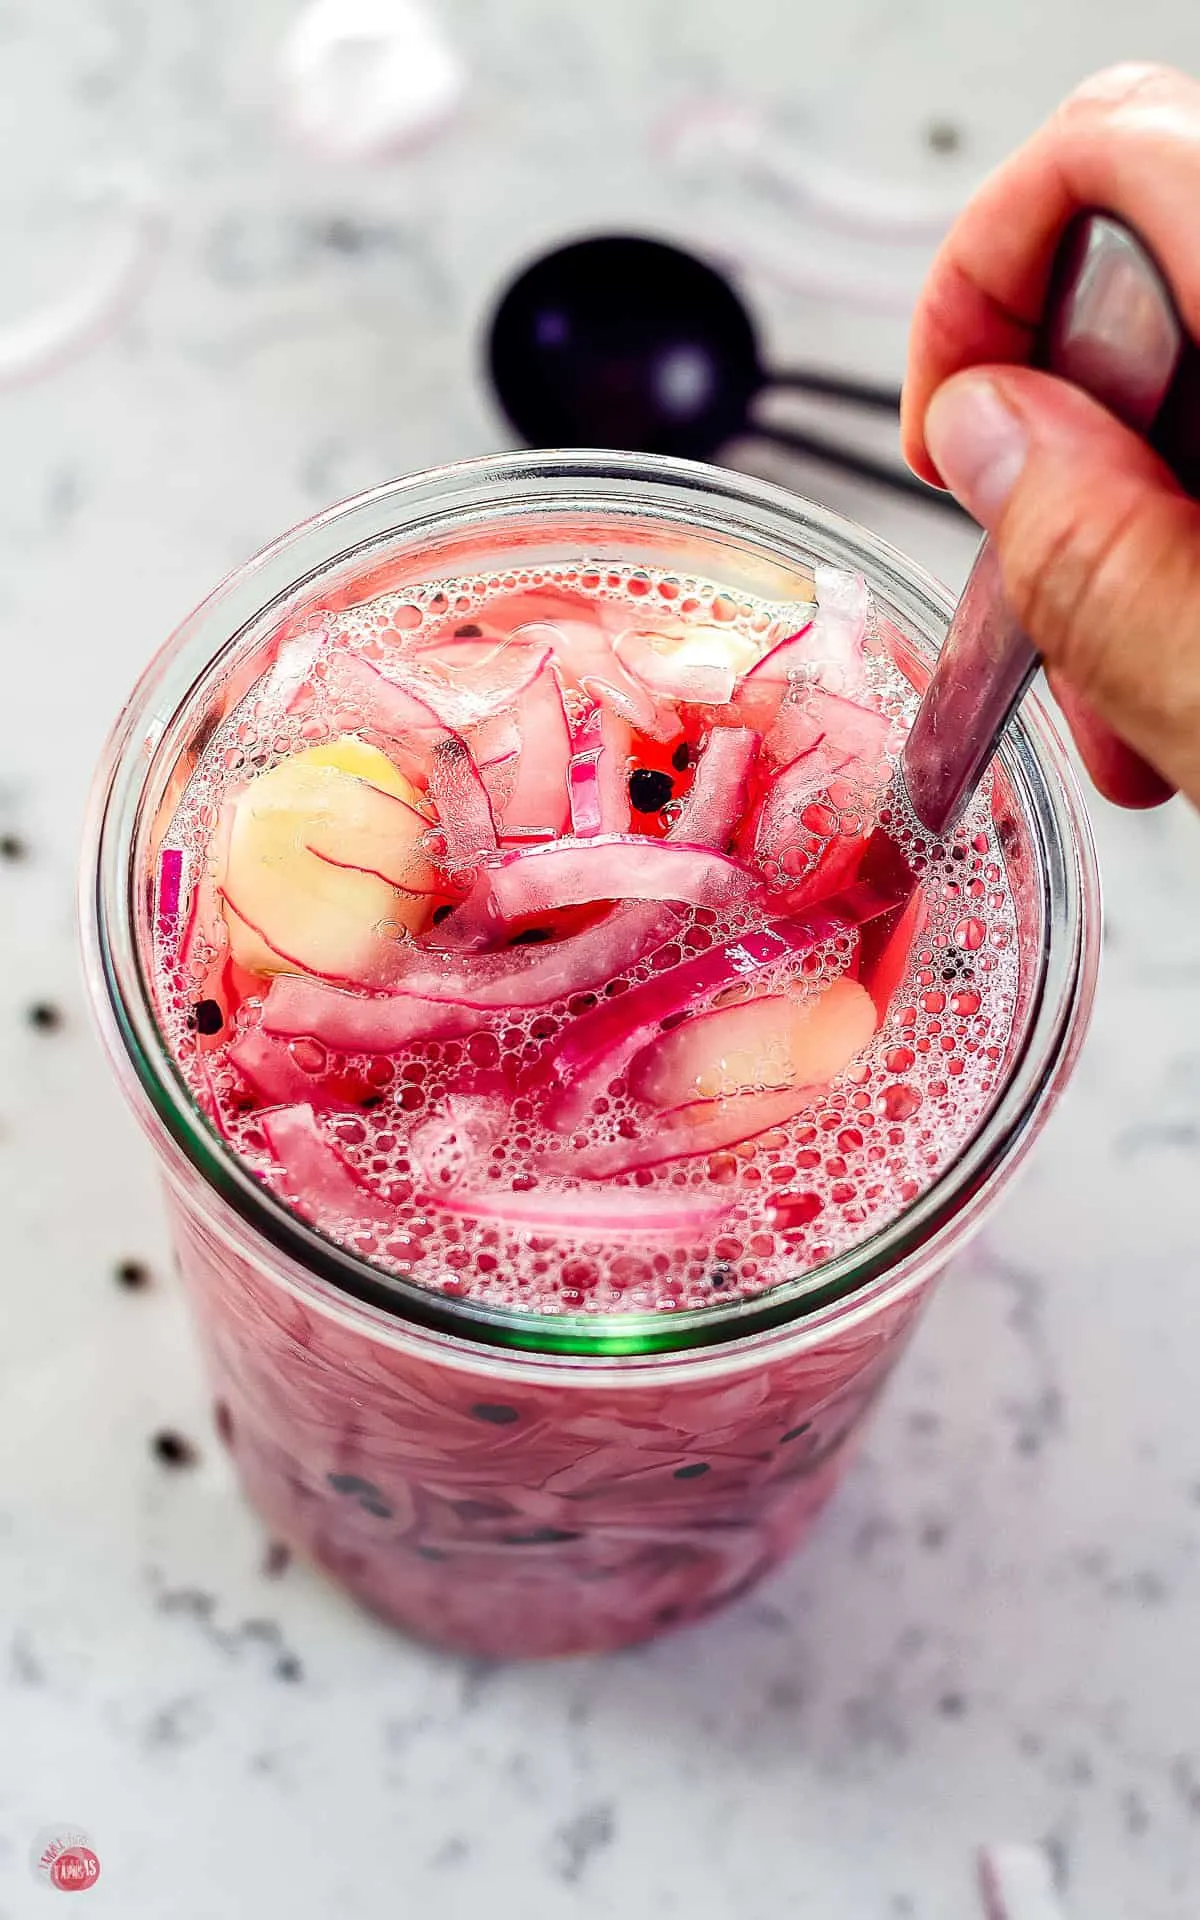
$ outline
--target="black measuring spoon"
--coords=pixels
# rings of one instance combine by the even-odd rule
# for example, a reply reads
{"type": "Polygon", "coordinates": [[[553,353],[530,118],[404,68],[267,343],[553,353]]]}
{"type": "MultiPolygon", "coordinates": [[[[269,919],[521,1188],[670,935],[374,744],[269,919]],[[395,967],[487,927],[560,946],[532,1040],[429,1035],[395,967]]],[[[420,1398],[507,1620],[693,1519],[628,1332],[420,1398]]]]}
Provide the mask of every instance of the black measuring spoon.
{"type": "Polygon", "coordinates": [[[531,446],[594,446],[712,460],[731,439],[749,435],[798,452],[890,489],[957,512],[955,501],[907,471],[816,433],[762,422],[753,416],[753,401],[767,389],[786,389],[843,402],[860,410],[896,416],[899,391],[812,370],[769,372],[763,366],[753,320],[736,289],[715,267],[676,246],[644,237],[603,234],[556,248],[528,265],[503,293],[488,326],[487,359],[492,385],[512,428],[531,446]]]}

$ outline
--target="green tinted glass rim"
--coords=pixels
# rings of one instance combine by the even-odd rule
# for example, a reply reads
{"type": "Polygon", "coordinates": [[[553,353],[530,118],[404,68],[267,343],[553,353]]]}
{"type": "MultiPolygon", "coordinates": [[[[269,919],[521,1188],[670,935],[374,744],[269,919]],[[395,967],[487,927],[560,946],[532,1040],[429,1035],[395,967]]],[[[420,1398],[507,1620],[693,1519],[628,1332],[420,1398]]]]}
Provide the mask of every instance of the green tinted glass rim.
{"type": "MultiPolygon", "coordinates": [[[[97,1005],[113,1051],[131,1065],[142,1100],[177,1155],[248,1230],[316,1280],[399,1321],[465,1341],[527,1353],[601,1359],[665,1355],[724,1345],[794,1324],[852,1298],[954,1239],[954,1225],[983,1205],[1000,1169],[1018,1157],[1081,1034],[1094,978],[1098,899],[1094,855],[1081,799],[1055,730],[1035,700],[1027,701],[1002,751],[1004,769],[1028,824],[1037,873],[1043,941],[1024,1034],[1004,1084],[977,1129],[931,1187],[895,1219],[846,1253],[753,1299],[652,1314],[531,1314],[438,1295],[410,1276],[396,1276],[319,1234],[249,1172],[197,1107],[159,1032],[137,933],[145,771],[168,724],[160,714],[146,731],[144,717],[170,658],[199,622],[217,616],[237,590],[269,582],[269,592],[225,633],[222,654],[306,586],[342,563],[394,544],[400,534],[508,517],[525,505],[548,519],[581,509],[602,512],[618,529],[622,515],[721,536],[734,532],[801,564],[815,556],[858,567],[907,632],[946,625],[953,598],[912,562],[860,527],[772,485],[693,463],[652,457],[574,450],[501,456],[422,474],[340,504],[267,548],[204,603],[151,667],[126,708],[96,788],[81,884],[81,906],[89,957],[98,962],[97,1005]],[[367,535],[338,545],[338,529],[365,516],[373,523],[367,535]],[[294,566],[304,548],[321,548],[307,568],[294,566]]],[[[211,671],[212,650],[186,686],[173,690],[176,715],[211,671]]]]}

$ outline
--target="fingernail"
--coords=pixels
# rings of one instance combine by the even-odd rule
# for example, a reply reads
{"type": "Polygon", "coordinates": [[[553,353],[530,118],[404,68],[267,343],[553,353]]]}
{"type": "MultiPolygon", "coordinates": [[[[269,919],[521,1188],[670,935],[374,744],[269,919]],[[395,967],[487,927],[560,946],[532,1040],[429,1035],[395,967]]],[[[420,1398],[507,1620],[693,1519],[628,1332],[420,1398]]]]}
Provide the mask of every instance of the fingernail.
{"type": "Polygon", "coordinates": [[[1000,398],[994,385],[984,377],[954,378],[935,393],[925,416],[925,439],[929,453],[950,490],[985,529],[992,531],[1024,466],[1028,442],[1022,423],[1000,398]]]}

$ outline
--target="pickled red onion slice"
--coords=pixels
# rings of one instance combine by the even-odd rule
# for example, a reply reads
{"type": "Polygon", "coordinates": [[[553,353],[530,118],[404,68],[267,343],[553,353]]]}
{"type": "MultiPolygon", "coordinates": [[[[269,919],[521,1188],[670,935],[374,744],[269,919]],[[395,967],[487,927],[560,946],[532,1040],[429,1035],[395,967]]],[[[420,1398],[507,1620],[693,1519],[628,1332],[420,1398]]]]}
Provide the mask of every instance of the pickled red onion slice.
{"type": "Polygon", "coordinates": [[[866,690],[867,678],[864,645],[870,606],[869,592],[862,575],[819,564],[814,568],[817,605],[813,636],[813,656],[823,688],[852,699],[866,690]]]}
{"type": "Polygon", "coordinates": [[[513,636],[528,645],[551,648],[558,671],[578,685],[588,672],[602,671],[612,664],[610,641],[604,629],[592,621],[558,614],[553,617],[522,624],[515,629],[513,636]]]}
{"type": "Polygon", "coordinates": [[[853,929],[895,905],[895,897],[868,887],[854,888],[814,906],[804,918],[793,921],[775,921],[738,939],[716,947],[611,999],[574,1021],[535,1077],[552,1088],[543,1111],[549,1125],[562,1132],[578,1124],[587,1114],[595,1098],[624,1073],[633,1057],[663,1030],[663,1024],[705,1006],[721,989],[788,961],[837,934],[853,929]]]}
{"type": "Polygon", "coordinates": [[[598,1181],[743,1144],[774,1127],[784,1125],[821,1095],[823,1087],[795,1085],[781,1089],[741,1094],[722,1099],[694,1102],[656,1117],[654,1125],[640,1131],[634,1138],[619,1140],[602,1147],[548,1155],[543,1163],[547,1171],[598,1181]]]}
{"type": "Polygon", "coordinates": [[[308,1036],[331,1048],[362,1053],[392,1052],[424,1040],[457,1038],[472,1033],[481,1023],[481,1011],[464,998],[433,1000],[410,994],[391,994],[379,999],[327,987],[322,993],[319,982],[307,982],[297,975],[279,975],[273,982],[264,1004],[263,1028],[266,1033],[285,1038],[308,1036]],[[276,991],[288,981],[314,990],[291,994],[276,991]]]}
{"type": "Polygon", "coordinates": [[[590,837],[599,833],[625,832],[629,828],[631,813],[626,769],[631,742],[630,728],[618,717],[598,705],[592,708],[574,735],[574,750],[569,764],[568,779],[572,831],[576,837],[590,837]]]}
{"type": "Polygon", "coordinates": [[[362,716],[368,725],[404,746],[415,736],[425,744],[443,738],[450,730],[426,698],[384,675],[376,666],[361,655],[338,650],[330,657],[327,669],[327,684],[335,706],[362,716]]]}
{"type": "Polygon", "coordinates": [[[419,969],[400,979],[388,995],[366,998],[293,973],[276,976],[266,996],[263,1022],[266,1032],[285,1037],[310,1036],[335,1049],[386,1053],[412,1041],[414,1029],[407,1005],[415,1001],[431,1020],[447,1007],[480,1011],[543,1006],[605,984],[677,931],[680,916],[656,903],[639,903],[616,910],[593,928],[542,948],[521,949],[501,956],[457,957],[445,970],[419,969]]]}
{"type": "Polygon", "coordinates": [[[361,1224],[366,1222],[385,1229],[395,1227],[398,1213],[359,1179],[348,1163],[324,1135],[311,1105],[298,1104],[266,1110],[258,1117],[270,1149],[302,1211],[361,1224]]]}
{"type": "Polygon", "coordinates": [[[767,789],[756,818],[749,822],[738,850],[758,862],[782,859],[791,845],[812,839],[802,817],[813,802],[824,792],[846,764],[846,756],[823,732],[807,750],[799,754],[778,776],[767,789]]]}
{"type": "Polygon", "coordinates": [[[464,740],[453,734],[435,745],[430,763],[429,791],[438,813],[438,829],[445,848],[437,863],[453,870],[465,866],[474,866],[481,856],[497,849],[497,836],[490,797],[464,740]]]}
{"type": "Polygon", "coordinates": [[[769,730],[794,680],[812,679],[812,622],[811,618],[805,625],[776,642],[743,676],[738,683],[729,710],[730,715],[763,733],[769,730]]]}
{"type": "Polygon", "coordinates": [[[572,832],[576,837],[589,837],[600,832],[602,825],[602,817],[597,766],[602,749],[597,748],[573,754],[569,768],[569,795],[572,832]]]}
{"type": "Polygon", "coordinates": [[[546,667],[550,657],[549,649],[505,648],[490,668],[473,674],[469,684],[453,685],[402,655],[391,655],[379,665],[355,654],[335,654],[329,665],[329,679],[339,694],[368,698],[380,726],[399,732],[415,725],[420,730],[428,730],[430,720],[417,717],[406,721],[404,696],[425,710],[441,728],[460,733],[513,705],[546,667]]]}
{"type": "Polygon", "coordinates": [[[723,851],[745,808],[750,776],[759,749],[759,735],[748,728],[715,728],[703,751],[692,786],[679,815],[667,834],[668,841],[683,841],[723,851]]]}
{"type": "Polygon", "coordinates": [[[925,893],[918,888],[905,906],[876,922],[864,935],[859,960],[859,977],[874,1001],[879,1020],[885,1019],[896,990],[907,973],[909,957],[925,925],[929,910],[925,893]]]}
{"type": "Polygon", "coordinates": [[[603,750],[599,737],[598,721],[600,709],[596,708],[593,713],[597,723],[594,727],[588,722],[576,736],[576,745],[568,765],[568,790],[572,833],[577,837],[589,837],[601,832],[602,816],[598,766],[603,750]]]}
{"type": "Polygon", "coordinates": [[[606,833],[625,833],[629,831],[632,814],[628,777],[629,764],[632,746],[632,732],[627,722],[616,713],[600,706],[598,723],[602,750],[597,765],[597,780],[602,831],[606,833]]]}
{"type": "MultiPolygon", "coordinates": [[[[866,835],[851,836],[839,834],[828,841],[818,855],[814,863],[787,891],[772,897],[778,911],[791,914],[802,914],[812,905],[835,893],[865,880],[861,865],[869,842],[866,835]]],[[[905,889],[883,889],[889,898],[897,900],[905,889]]]]}
{"type": "Polygon", "coordinates": [[[809,665],[813,657],[812,633],[814,621],[810,618],[804,625],[774,643],[743,676],[743,685],[777,682],[785,685],[793,673],[809,665]]]}
{"type": "Polygon", "coordinates": [[[516,724],[520,739],[520,751],[512,784],[502,808],[499,825],[502,837],[535,828],[548,833],[563,833],[569,821],[568,773],[572,744],[561,684],[551,665],[544,666],[522,693],[516,705],[516,724]]]}
{"type": "Polygon", "coordinates": [[[492,769],[516,758],[521,749],[521,738],[513,714],[502,713],[492,716],[469,731],[468,740],[474,761],[482,776],[492,769]]]}
{"type": "MultiPolygon", "coordinates": [[[[701,1194],[623,1189],[593,1194],[549,1191],[536,1188],[524,1192],[481,1190],[459,1187],[437,1192],[429,1204],[445,1212],[536,1234],[561,1232],[573,1241],[605,1239],[625,1241],[644,1235],[696,1240],[712,1232],[730,1213],[730,1201],[701,1194]]],[[[589,1172],[572,1162],[571,1171],[589,1172]]]]}
{"type": "Polygon", "coordinates": [[[631,630],[619,635],[612,650],[626,671],[656,698],[689,704],[725,707],[731,698],[737,676],[734,662],[706,662],[685,657],[678,659],[661,645],[662,635],[631,630]]]}
{"type": "Polygon", "coordinates": [[[764,743],[766,753],[783,769],[821,745],[829,768],[828,777],[841,772],[865,785],[877,785],[887,772],[887,755],[895,740],[896,726],[888,715],[819,688],[810,688],[797,698],[786,700],[764,743]]]}
{"type": "Polygon", "coordinates": [[[156,911],[161,922],[173,924],[178,920],[184,864],[184,857],[181,849],[167,848],[161,851],[159,861],[156,911]]]}
{"type": "Polygon", "coordinates": [[[415,659],[428,654],[437,669],[444,673],[474,675],[495,666],[502,654],[512,646],[512,636],[496,631],[489,633],[478,627],[474,634],[455,635],[419,642],[411,650],[415,659]]]}
{"type": "Polygon", "coordinates": [[[604,708],[622,721],[635,732],[648,738],[664,741],[671,739],[679,730],[678,716],[673,705],[655,698],[646,690],[620,674],[620,685],[617,681],[618,663],[610,661],[603,676],[589,676],[580,682],[584,691],[604,708]]]}
{"type": "Polygon", "coordinates": [[[653,840],[641,835],[603,834],[584,840],[562,841],[505,854],[483,870],[476,887],[501,925],[563,908],[610,900],[651,900],[720,907],[750,898],[759,885],[756,875],[740,863],[707,847],[653,840]]]}
{"type": "Polygon", "coordinates": [[[348,1095],[343,1095],[327,1078],[318,1084],[313,1075],[305,1072],[294,1060],[285,1041],[271,1036],[261,1029],[253,1029],[239,1035],[228,1049],[228,1056],[260,1102],[268,1107],[319,1103],[322,1111],[351,1109],[360,1103],[348,1095]]]}

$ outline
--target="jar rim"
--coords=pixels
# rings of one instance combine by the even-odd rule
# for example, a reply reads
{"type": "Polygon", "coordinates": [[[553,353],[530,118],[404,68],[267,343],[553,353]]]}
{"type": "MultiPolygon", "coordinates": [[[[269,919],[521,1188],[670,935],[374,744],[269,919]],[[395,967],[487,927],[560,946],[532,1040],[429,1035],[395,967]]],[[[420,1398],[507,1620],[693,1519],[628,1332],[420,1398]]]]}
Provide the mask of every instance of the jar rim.
{"type": "Polygon", "coordinates": [[[1059,734],[1036,698],[1026,699],[1002,748],[1002,764],[1030,825],[1037,860],[1044,941],[1038,981],[1022,1044],[991,1107],[936,1180],[895,1217],[843,1254],[754,1298],[662,1315],[532,1314],[446,1297],[387,1272],[313,1228],[251,1174],[199,1112],[159,1028],[137,938],[137,886],[152,771],[168,750],[172,731],[224,660],[299,593],[346,565],[453,524],[466,532],[527,510],[547,518],[594,513],[615,528],[634,518],[746,543],[765,558],[811,565],[814,558],[857,569],[926,655],[950,618],[954,598],[923,569],[863,527],[765,481],[687,461],[598,450],[506,454],[433,469],[339,502],[291,530],[229,576],[170,637],[143,674],[113,730],[93,788],[80,882],[80,908],[89,986],[105,1043],[134,1107],[177,1182],[199,1175],[208,1209],[228,1232],[231,1216],[251,1252],[264,1239],[298,1284],[340,1303],[466,1344],[517,1350],[527,1361],[680,1359],[696,1348],[747,1349],[763,1335],[801,1335],[904,1294],[943,1264],[999,1197],[1074,1062],[1091,1008],[1099,951],[1099,889],[1094,850],[1083,802],[1059,734]]]}

